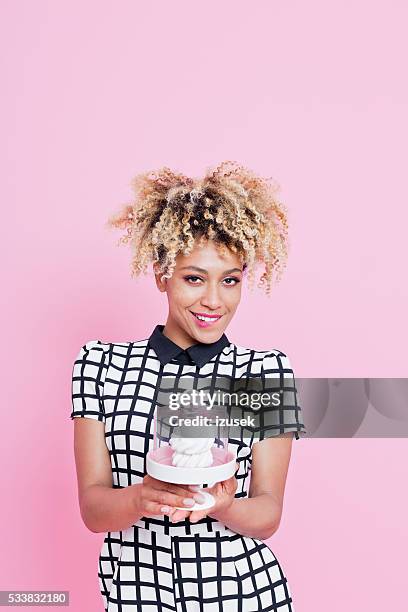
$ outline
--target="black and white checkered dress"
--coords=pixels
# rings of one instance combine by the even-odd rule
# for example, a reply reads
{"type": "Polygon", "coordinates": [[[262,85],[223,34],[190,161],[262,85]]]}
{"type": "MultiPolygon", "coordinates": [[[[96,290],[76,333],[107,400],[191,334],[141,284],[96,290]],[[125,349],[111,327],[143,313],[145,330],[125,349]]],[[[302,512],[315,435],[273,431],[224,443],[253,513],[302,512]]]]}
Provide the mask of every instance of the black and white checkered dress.
{"type": "MultiPolygon", "coordinates": [[[[261,540],[236,533],[215,519],[207,517],[194,524],[187,519],[173,524],[166,515],[152,518],[143,517],[127,529],[106,534],[98,561],[99,584],[106,612],[235,612],[266,611],[294,612],[294,607],[287,579],[279,562],[269,547],[261,540]]],[[[164,325],[157,325],[149,338],[140,341],[109,343],[97,340],[88,342],[81,348],[73,366],[72,381],[72,410],[70,418],[85,417],[99,420],[105,424],[105,437],[111,460],[114,489],[141,482],[146,473],[146,455],[153,445],[153,423],[156,391],[164,377],[192,376],[197,377],[228,376],[236,378],[252,375],[279,376],[293,386],[294,380],[288,357],[279,350],[257,351],[234,345],[224,334],[217,342],[210,344],[199,343],[183,350],[162,333],[164,325]]],[[[235,451],[239,468],[236,474],[238,485],[235,498],[248,498],[249,481],[253,443],[267,436],[293,431],[298,440],[301,433],[306,433],[295,392],[293,405],[277,412],[277,423],[275,429],[259,432],[257,437],[228,438],[229,449],[235,451]]]]}

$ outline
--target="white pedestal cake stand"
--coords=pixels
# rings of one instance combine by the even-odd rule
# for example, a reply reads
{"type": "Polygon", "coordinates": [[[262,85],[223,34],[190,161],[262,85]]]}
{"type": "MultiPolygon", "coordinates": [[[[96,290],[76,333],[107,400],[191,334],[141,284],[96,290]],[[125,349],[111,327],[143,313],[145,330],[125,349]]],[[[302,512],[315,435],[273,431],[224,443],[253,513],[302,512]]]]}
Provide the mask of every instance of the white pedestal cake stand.
{"type": "MultiPolygon", "coordinates": [[[[202,486],[204,484],[212,485],[227,479],[234,475],[236,468],[236,457],[232,452],[228,452],[225,461],[225,451],[214,447],[211,451],[214,458],[213,465],[206,467],[184,467],[174,466],[168,463],[169,459],[169,447],[163,447],[154,451],[149,451],[146,460],[146,468],[149,475],[159,480],[175,484],[185,484],[202,486]]],[[[214,497],[201,487],[197,492],[201,494],[205,499],[202,503],[195,502],[194,506],[175,506],[175,508],[187,510],[201,510],[211,508],[215,503],[214,497]]]]}

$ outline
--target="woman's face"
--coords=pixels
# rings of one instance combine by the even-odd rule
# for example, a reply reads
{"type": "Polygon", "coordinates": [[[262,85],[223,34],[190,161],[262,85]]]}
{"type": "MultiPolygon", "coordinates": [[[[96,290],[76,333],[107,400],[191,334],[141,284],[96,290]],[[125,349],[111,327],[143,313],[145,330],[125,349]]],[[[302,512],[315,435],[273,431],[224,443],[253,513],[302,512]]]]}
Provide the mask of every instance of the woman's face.
{"type": "Polygon", "coordinates": [[[190,255],[179,254],[176,259],[176,266],[171,278],[160,280],[160,276],[156,272],[156,283],[160,291],[166,292],[169,306],[168,318],[163,333],[179,346],[184,349],[198,342],[207,343],[215,342],[222,336],[233,316],[240,301],[243,275],[242,266],[239,256],[230,250],[224,257],[218,249],[215,242],[211,240],[207,240],[202,247],[195,246],[190,255]],[[204,316],[208,315],[208,320],[198,320],[197,314],[204,316]]]}

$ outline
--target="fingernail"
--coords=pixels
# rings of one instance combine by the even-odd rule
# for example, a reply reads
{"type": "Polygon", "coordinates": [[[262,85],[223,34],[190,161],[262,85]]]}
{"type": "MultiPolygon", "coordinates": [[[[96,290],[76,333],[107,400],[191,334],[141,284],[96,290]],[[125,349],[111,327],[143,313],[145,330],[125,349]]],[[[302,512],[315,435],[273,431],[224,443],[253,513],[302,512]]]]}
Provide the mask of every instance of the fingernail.
{"type": "Polygon", "coordinates": [[[164,507],[161,507],[161,511],[162,513],[166,513],[170,511],[170,507],[166,506],[162,506],[164,507]]]}
{"type": "Polygon", "coordinates": [[[194,494],[194,499],[199,503],[201,503],[205,501],[205,497],[201,494],[196,494],[195,496],[194,494]]]}
{"type": "Polygon", "coordinates": [[[191,506],[195,505],[193,504],[195,503],[193,499],[189,498],[185,498],[183,501],[184,505],[191,506]]]}

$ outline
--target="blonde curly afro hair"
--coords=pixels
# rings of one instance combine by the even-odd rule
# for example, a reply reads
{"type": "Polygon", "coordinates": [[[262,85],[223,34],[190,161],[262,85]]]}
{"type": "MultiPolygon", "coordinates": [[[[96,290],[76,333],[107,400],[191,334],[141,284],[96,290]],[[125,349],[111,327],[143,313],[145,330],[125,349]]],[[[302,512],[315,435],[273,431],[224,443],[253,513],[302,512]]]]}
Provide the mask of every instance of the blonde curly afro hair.
{"type": "Polygon", "coordinates": [[[133,254],[131,266],[133,277],[146,272],[148,264],[155,263],[164,278],[170,278],[175,268],[177,254],[188,255],[196,244],[201,244],[208,239],[214,240],[223,252],[228,249],[238,254],[244,267],[247,271],[249,286],[253,287],[256,264],[263,264],[264,268],[257,287],[266,288],[266,294],[270,295],[272,279],[279,281],[286,264],[288,248],[288,227],[286,209],[276,198],[275,192],[280,188],[268,178],[262,178],[236,162],[225,161],[214,168],[209,168],[203,178],[191,178],[173,171],[167,167],[139,174],[130,181],[135,195],[134,201],[123,205],[120,211],[110,217],[107,223],[107,227],[127,230],[117,244],[131,243],[133,254]]]}

